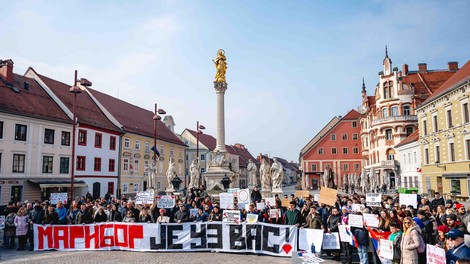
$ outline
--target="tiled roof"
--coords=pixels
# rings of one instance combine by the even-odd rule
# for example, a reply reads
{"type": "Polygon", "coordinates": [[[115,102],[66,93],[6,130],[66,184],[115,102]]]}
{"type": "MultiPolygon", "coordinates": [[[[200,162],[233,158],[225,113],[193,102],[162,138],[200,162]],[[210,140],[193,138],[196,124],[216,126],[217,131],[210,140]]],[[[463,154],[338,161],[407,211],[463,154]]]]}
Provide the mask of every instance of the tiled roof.
{"type": "Polygon", "coordinates": [[[72,124],[72,121],[49,96],[40,86],[37,82],[33,79],[16,74],[14,74],[12,86],[20,92],[18,93],[12,90],[14,89],[9,87],[0,79],[0,111],[2,112],[53,121],[72,124]],[[29,83],[29,89],[28,91],[24,89],[24,84],[25,82],[29,83]]]}
{"type": "Polygon", "coordinates": [[[345,115],[342,119],[343,120],[355,120],[359,119],[360,115],[360,113],[353,109],[345,115]]]}
{"type": "Polygon", "coordinates": [[[248,163],[248,161],[251,159],[258,167],[259,165],[259,164],[256,158],[254,158],[247,148],[240,146],[242,145],[235,145],[230,147],[239,155],[239,161],[240,167],[247,167],[248,163]]]}
{"type": "Polygon", "coordinates": [[[398,147],[405,145],[409,143],[417,141],[419,138],[419,130],[415,130],[415,131],[399,143],[395,146],[395,148],[398,147]]]}
{"type": "Polygon", "coordinates": [[[437,89],[434,92],[423,104],[423,105],[431,101],[448,90],[452,88],[457,84],[458,84],[463,81],[469,80],[470,78],[470,61],[468,61],[465,65],[449,78],[448,78],[446,82],[444,83],[437,89]]]}
{"type": "Polygon", "coordinates": [[[300,154],[299,153],[300,157],[301,157],[308,153],[322,138],[326,133],[339,123],[340,119],[336,116],[331,119],[328,124],[319,131],[307,144],[307,145],[302,148],[300,154]]]}
{"type": "MultiPolygon", "coordinates": [[[[216,147],[216,139],[210,135],[202,133],[199,136],[199,142],[206,146],[209,150],[214,150],[216,147]]],[[[196,131],[188,129],[187,129],[189,133],[191,133],[195,138],[196,136],[196,131]]]]}
{"type": "MultiPolygon", "coordinates": [[[[154,134],[154,123],[153,119],[154,113],[150,111],[124,101],[104,93],[98,91],[94,89],[87,88],[90,92],[103,106],[124,128],[125,132],[137,134],[153,138],[154,134]]],[[[161,121],[157,121],[157,139],[181,145],[186,145],[161,121]]]]}
{"type": "Polygon", "coordinates": [[[408,85],[414,87],[415,95],[419,95],[424,99],[429,97],[431,94],[426,87],[426,85],[433,94],[434,92],[452,76],[456,73],[449,71],[445,70],[440,71],[430,71],[423,73],[414,72],[410,72],[407,76],[402,76],[403,83],[408,85]]]}
{"type": "MultiPolygon", "coordinates": [[[[78,119],[78,123],[87,125],[112,131],[117,132],[123,132],[110,121],[87,93],[83,91],[83,92],[77,95],[76,114],[78,119]]],[[[71,112],[73,108],[73,94],[69,92],[71,85],[66,84],[50,78],[46,76],[38,74],[39,77],[51,90],[65,105],[71,112]]]]}

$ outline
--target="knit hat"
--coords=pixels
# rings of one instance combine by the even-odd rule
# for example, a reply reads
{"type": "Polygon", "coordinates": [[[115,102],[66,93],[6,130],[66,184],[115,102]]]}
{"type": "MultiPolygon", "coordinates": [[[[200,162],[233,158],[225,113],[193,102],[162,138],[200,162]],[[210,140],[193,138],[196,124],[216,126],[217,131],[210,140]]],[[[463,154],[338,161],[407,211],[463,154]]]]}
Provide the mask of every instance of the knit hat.
{"type": "Polygon", "coordinates": [[[417,217],[414,217],[413,219],[416,224],[420,226],[421,230],[424,226],[424,225],[421,220],[417,217]]]}
{"type": "Polygon", "coordinates": [[[426,216],[426,212],[423,210],[419,210],[418,209],[417,214],[420,215],[426,216]]]}
{"type": "Polygon", "coordinates": [[[402,218],[406,217],[406,214],[404,212],[400,211],[398,214],[398,216],[402,217],[402,218]]]}
{"type": "Polygon", "coordinates": [[[447,215],[447,219],[450,219],[454,221],[457,221],[457,216],[454,214],[452,213],[447,215]]]}
{"type": "Polygon", "coordinates": [[[446,204],[451,204],[452,206],[453,202],[451,199],[447,199],[449,200],[446,200],[446,204]]]}
{"type": "Polygon", "coordinates": [[[464,205],[460,203],[456,205],[456,208],[457,210],[463,207],[464,207],[464,205]]]}
{"type": "Polygon", "coordinates": [[[449,232],[449,228],[447,226],[443,225],[439,226],[437,228],[438,233],[439,232],[443,232],[445,234],[449,232]]]}

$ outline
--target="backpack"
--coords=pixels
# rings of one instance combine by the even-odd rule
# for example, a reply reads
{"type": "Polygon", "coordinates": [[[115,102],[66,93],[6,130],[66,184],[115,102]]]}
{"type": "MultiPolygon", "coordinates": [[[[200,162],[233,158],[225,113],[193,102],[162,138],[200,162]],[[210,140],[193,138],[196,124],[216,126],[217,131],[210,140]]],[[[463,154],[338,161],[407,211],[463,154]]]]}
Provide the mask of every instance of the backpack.
{"type": "Polygon", "coordinates": [[[418,250],[417,248],[418,253],[425,253],[426,249],[426,245],[421,234],[420,235],[418,231],[419,242],[420,246],[419,244],[418,250]]]}

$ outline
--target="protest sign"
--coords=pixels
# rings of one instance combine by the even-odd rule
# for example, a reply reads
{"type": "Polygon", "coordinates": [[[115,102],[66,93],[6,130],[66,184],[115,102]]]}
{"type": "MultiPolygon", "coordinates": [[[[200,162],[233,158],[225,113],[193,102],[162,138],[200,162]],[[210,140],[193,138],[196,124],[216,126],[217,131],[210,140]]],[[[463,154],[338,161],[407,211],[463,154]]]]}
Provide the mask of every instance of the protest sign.
{"type": "Polygon", "coordinates": [[[337,191],[338,190],[325,187],[321,187],[319,201],[317,202],[332,206],[334,206],[337,200],[337,191]]]}
{"type": "Polygon", "coordinates": [[[190,209],[190,216],[197,217],[198,213],[198,209],[196,208],[194,209],[190,209]]]}
{"type": "Polygon", "coordinates": [[[366,196],[366,202],[367,206],[381,207],[381,198],[382,194],[380,193],[367,193],[366,196]]]}
{"type": "Polygon", "coordinates": [[[254,223],[258,222],[258,215],[256,214],[252,214],[248,213],[247,215],[246,222],[249,223],[254,223]]]}
{"type": "Polygon", "coordinates": [[[280,209],[270,209],[269,212],[269,218],[279,218],[281,217],[281,213],[280,209]]]}
{"type": "Polygon", "coordinates": [[[163,223],[169,223],[170,221],[170,220],[169,216],[162,216],[161,221],[163,223]]]}
{"type": "Polygon", "coordinates": [[[284,207],[289,207],[290,201],[292,201],[288,198],[284,198],[283,197],[281,206],[284,207]]]}
{"type": "Polygon", "coordinates": [[[319,198],[319,194],[314,194],[314,201],[318,202],[319,198]]]}
{"type": "Polygon", "coordinates": [[[348,221],[349,225],[353,227],[357,227],[362,228],[363,226],[363,216],[361,215],[349,214],[348,217],[348,221]]]}
{"type": "Polygon", "coordinates": [[[360,204],[351,204],[351,210],[354,212],[361,212],[362,214],[362,210],[366,207],[364,205],[360,204]]]}
{"type": "Polygon", "coordinates": [[[265,204],[268,206],[274,206],[276,205],[275,198],[273,197],[269,198],[265,198],[265,204]]]}
{"type": "Polygon", "coordinates": [[[220,202],[219,204],[221,209],[233,209],[234,207],[234,198],[233,193],[220,193],[219,196],[220,202]]]}
{"type": "Polygon", "coordinates": [[[379,225],[379,216],[375,214],[363,214],[364,222],[365,222],[367,226],[374,227],[378,227],[379,225]]]}
{"type": "Polygon", "coordinates": [[[5,226],[5,218],[7,218],[3,215],[1,216],[0,217],[0,230],[4,228],[5,226]]]}
{"type": "Polygon", "coordinates": [[[433,245],[427,244],[427,263],[430,264],[445,264],[446,262],[446,255],[445,250],[439,247],[437,247],[433,245]]]}
{"type": "Polygon", "coordinates": [[[265,208],[265,204],[263,203],[256,203],[256,209],[259,210],[264,210],[265,208]]]}
{"type": "Polygon", "coordinates": [[[135,204],[146,205],[152,205],[154,200],[154,190],[149,190],[151,191],[142,191],[137,193],[135,199],[135,204]]]}
{"type": "Polygon", "coordinates": [[[250,193],[249,189],[242,189],[237,191],[237,196],[239,207],[240,208],[242,208],[241,205],[248,204],[250,203],[250,193]]]}
{"type": "Polygon", "coordinates": [[[50,203],[54,205],[57,204],[60,200],[63,204],[67,204],[67,193],[51,193],[50,199],[50,203]]]}
{"type": "Polygon", "coordinates": [[[234,223],[238,224],[241,222],[240,219],[240,211],[238,210],[224,210],[222,214],[222,222],[227,223],[234,223]]]}
{"type": "Polygon", "coordinates": [[[385,239],[380,239],[380,245],[379,256],[386,259],[393,260],[393,242],[389,240],[385,239]]]}
{"type": "Polygon", "coordinates": [[[231,188],[227,189],[228,194],[229,193],[233,193],[233,197],[237,197],[238,191],[241,189],[239,188],[231,188]]]}
{"type": "Polygon", "coordinates": [[[340,225],[338,226],[339,230],[340,241],[343,242],[351,243],[353,239],[352,238],[351,227],[348,225],[340,225]]]}
{"type": "Polygon", "coordinates": [[[320,263],[325,262],[325,260],[317,256],[317,254],[305,252],[294,252],[292,255],[292,264],[307,264],[320,263]]]}
{"type": "Polygon", "coordinates": [[[339,234],[336,232],[332,233],[324,233],[323,236],[323,241],[322,246],[324,250],[331,250],[340,249],[340,245],[339,234]]]}
{"type": "Polygon", "coordinates": [[[175,205],[175,196],[171,195],[161,195],[157,196],[157,207],[160,208],[173,208],[175,205]]]}
{"type": "Polygon", "coordinates": [[[417,209],[417,194],[406,194],[400,193],[399,196],[400,205],[404,205],[403,204],[408,206],[409,205],[413,206],[413,208],[417,209]]]}
{"type": "Polygon", "coordinates": [[[323,230],[321,229],[314,229],[303,228],[299,229],[299,249],[305,250],[310,252],[312,243],[315,247],[315,251],[319,253],[321,251],[323,242],[323,230]]]}
{"type": "Polygon", "coordinates": [[[296,197],[301,197],[306,198],[310,197],[310,195],[309,191],[296,191],[296,197]]]}

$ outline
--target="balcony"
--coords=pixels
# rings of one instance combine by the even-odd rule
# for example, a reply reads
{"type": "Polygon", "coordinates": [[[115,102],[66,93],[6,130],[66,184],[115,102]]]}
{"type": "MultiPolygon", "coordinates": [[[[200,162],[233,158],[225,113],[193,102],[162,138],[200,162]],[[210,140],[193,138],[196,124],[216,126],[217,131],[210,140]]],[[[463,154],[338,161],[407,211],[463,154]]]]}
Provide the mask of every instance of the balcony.
{"type": "Polygon", "coordinates": [[[394,160],[385,160],[387,161],[382,161],[381,163],[381,167],[384,169],[397,169],[398,165],[399,165],[398,161],[394,160]]]}
{"type": "Polygon", "coordinates": [[[382,118],[374,119],[372,122],[372,126],[383,123],[394,122],[412,121],[416,121],[418,120],[417,115],[405,115],[401,116],[393,116],[382,118]]]}

